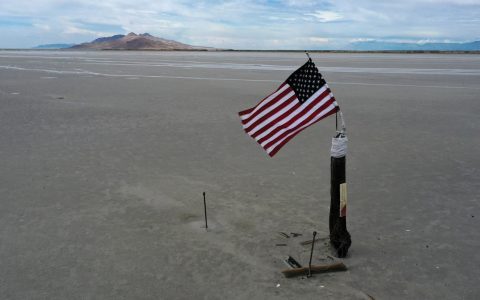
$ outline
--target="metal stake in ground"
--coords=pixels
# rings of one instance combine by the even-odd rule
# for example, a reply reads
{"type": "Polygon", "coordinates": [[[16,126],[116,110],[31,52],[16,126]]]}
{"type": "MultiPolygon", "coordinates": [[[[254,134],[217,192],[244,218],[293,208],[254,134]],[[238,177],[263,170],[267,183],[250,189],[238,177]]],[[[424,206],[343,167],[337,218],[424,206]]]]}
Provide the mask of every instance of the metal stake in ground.
{"type": "Polygon", "coordinates": [[[308,276],[308,278],[312,276],[311,273],[311,265],[313,254],[314,246],[315,242],[315,238],[317,233],[315,230],[313,233],[313,237],[312,242],[310,258],[309,263],[309,268],[307,278],[308,276]]]}
{"type": "Polygon", "coordinates": [[[206,194],[207,193],[203,192],[204,207],[205,221],[205,225],[206,229],[208,229],[207,216],[206,198],[206,194]]]}

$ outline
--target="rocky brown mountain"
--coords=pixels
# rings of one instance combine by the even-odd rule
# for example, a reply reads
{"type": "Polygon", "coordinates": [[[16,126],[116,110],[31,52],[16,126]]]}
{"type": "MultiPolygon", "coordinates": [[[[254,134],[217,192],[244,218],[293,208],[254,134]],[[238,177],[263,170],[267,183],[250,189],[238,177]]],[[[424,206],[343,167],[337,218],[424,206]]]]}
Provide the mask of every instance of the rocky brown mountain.
{"type": "Polygon", "coordinates": [[[116,35],[109,37],[105,37],[99,38],[93,41],[72,46],[71,49],[87,49],[110,50],[212,50],[213,48],[194,46],[178,42],[173,40],[169,40],[153,36],[147,33],[137,34],[132,32],[127,35],[116,35]]]}

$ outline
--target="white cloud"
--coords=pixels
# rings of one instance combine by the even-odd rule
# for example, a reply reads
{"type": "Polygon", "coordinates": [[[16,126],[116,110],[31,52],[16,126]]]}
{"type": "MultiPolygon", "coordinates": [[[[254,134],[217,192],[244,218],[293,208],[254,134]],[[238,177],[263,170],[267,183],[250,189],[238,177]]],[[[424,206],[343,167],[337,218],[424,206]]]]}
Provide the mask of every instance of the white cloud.
{"type": "Polygon", "coordinates": [[[44,31],[49,31],[51,30],[51,26],[47,24],[35,23],[31,24],[36,28],[40,29],[44,31]]]}
{"type": "Polygon", "coordinates": [[[329,39],[328,38],[320,37],[310,37],[308,38],[310,42],[317,44],[322,44],[329,43],[329,39]]]}
{"type": "Polygon", "coordinates": [[[313,13],[307,13],[304,15],[316,17],[317,21],[324,23],[336,21],[343,19],[343,16],[340,14],[336,12],[332,11],[322,11],[318,10],[313,13]]]}
{"type": "Polygon", "coordinates": [[[142,0],[69,0],[5,0],[0,2],[0,22],[8,25],[0,25],[0,47],[17,43],[27,46],[34,46],[39,39],[44,43],[69,42],[85,42],[100,36],[131,32],[146,32],[166,38],[199,45],[227,48],[296,49],[311,49],[315,47],[331,47],[344,44],[356,39],[371,40],[455,40],[480,40],[480,0],[407,0],[397,1],[359,0],[282,0],[278,1],[232,0],[164,0],[160,1],[142,0]],[[15,19],[22,25],[14,28],[15,19]],[[14,32],[22,32],[16,38],[14,32]]]}
{"type": "Polygon", "coordinates": [[[93,36],[91,35],[95,36],[100,37],[105,35],[105,33],[101,33],[101,32],[84,29],[73,26],[67,26],[63,31],[64,34],[84,35],[93,36]]]}
{"type": "Polygon", "coordinates": [[[283,3],[288,6],[299,7],[303,7],[317,5],[321,3],[323,1],[313,0],[284,0],[283,3]]]}
{"type": "Polygon", "coordinates": [[[480,5],[480,1],[478,0],[420,0],[420,2],[432,3],[437,4],[443,4],[462,5],[480,5]]]}
{"type": "Polygon", "coordinates": [[[350,39],[349,42],[351,43],[366,42],[370,42],[375,41],[375,39],[369,38],[352,38],[354,39],[350,39]]]}

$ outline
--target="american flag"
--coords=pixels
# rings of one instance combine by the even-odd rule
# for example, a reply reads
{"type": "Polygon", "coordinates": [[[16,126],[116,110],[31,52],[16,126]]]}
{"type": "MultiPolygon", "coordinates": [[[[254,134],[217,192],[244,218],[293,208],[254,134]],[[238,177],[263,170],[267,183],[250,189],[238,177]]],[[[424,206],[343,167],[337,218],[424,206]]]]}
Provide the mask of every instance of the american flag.
{"type": "Polygon", "coordinates": [[[338,111],[339,107],[334,97],[327,84],[310,58],[305,64],[290,75],[288,79],[275,91],[261,101],[254,107],[240,112],[239,115],[245,132],[257,141],[266,152],[272,157],[290,140],[303,130],[326,117],[338,111]]]}

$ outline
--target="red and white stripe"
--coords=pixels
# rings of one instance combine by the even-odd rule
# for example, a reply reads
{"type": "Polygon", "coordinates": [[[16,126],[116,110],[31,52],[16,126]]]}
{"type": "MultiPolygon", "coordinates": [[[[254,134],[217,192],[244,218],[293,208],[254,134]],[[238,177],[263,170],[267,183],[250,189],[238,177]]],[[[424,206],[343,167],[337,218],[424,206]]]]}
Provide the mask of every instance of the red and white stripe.
{"type": "Polygon", "coordinates": [[[338,110],[338,105],[327,84],[323,86],[307,100],[303,104],[298,100],[293,90],[287,83],[283,83],[276,91],[264,99],[254,107],[243,111],[239,113],[243,127],[247,134],[254,138],[270,156],[274,156],[286,143],[303,130],[326,117],[334,113],[338,110]]]}

